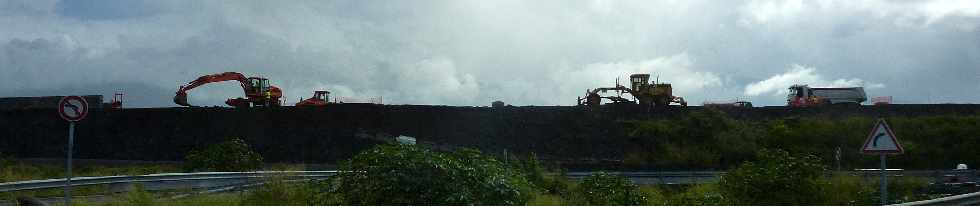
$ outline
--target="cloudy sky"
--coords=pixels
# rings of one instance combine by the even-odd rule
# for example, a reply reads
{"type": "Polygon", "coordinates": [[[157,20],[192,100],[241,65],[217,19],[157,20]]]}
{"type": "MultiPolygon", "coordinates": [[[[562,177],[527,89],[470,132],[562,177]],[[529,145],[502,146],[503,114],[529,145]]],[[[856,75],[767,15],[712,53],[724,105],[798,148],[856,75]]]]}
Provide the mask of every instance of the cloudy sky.
{"type": "MultiPolygon", "coordinates": [[[[758,105],[783,105],[787,86],[802,83],[818,86],[864,86],[869,96],[893,96],[896,103],[980,103],[980,2],[972,0],[765,0],[736,1],[680,0],[435,0],[431,1],[343,0],[275,1],[123,0],[0,0],[0,96],[30,96],[80,94],[111,94],[117,91],[125,92],[127,107],[176,106],[170,101],[177,87],[202,75],[230,71],[269,78],[284,90],[290,104],[318,89],[331,90],[335,96],[362,98],[382,96],[387,104],[487,105],[497,99],[515,105],[570,105],[589,88],[608,86],[632,73],[650,73],[674,85],[675,93],[696,105],[706,101],[749,100],[758,105]]],[[[189,93],[192,105],[220,105],[226,98],[243,96],[236,83],[228,82],[203,86],[189,93]]]]}

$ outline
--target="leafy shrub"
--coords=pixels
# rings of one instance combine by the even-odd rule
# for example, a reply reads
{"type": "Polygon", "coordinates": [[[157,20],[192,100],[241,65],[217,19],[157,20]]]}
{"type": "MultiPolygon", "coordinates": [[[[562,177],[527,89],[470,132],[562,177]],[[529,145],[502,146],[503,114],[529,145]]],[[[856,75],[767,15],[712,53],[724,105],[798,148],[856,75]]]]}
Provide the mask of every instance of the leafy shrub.
{"type": "Polygon", "coordinates": [[[873,182],[864,182],[861,178],[853,176],[837,176],[830,178],[829,183],[826,187],[826,205],[877,205],[879,200],[878,199],[877,191],[878,185],[873,182]]]}
{"type": "MultiPolygon", "coordinates": [[[[861,147],[877,118],[862,116],[840,117],[818,116],[792,117],[764,120],[733,119],[720,111],[708,109],[703,111],[693,111],[682,117],[673,119],[654,119],[625,121],[624,133],[629,135],[629,144],[622,155],[625,165],[633,167],[687,169],[722,169],[731,168],[748,160],[754,160],[754,152],[761,148],[778,148],[794,153],[815,155],[823,160],[826,165],[834,164],[835,150],[839,147],[844,149],[861,147]]],[[[975,152],[980,145],[976,134],[980,133],[980,115],[939,115],[935,116],[897,117],[886,118],[894,132],[898,135],[906,153],[895,157],[893,167],[909,169],[951,168],[957,164],[980,165],[980,153],[975,152]]],[[[854,152],[843,152],[840,163],[843,168],[860,168],[878,164],[878,158],[854,152]]]]}
{"type": "Polygon", "coordinates": [[[715,109],[708,109],[704,110],[691,112],[681,118],[670,120],[663,119],[632,121],[627,121],[626,132],[637,145],[637,149],[626,151],[624,155],[624,165],[646,167],[653,166],[679,168],[715,168],[733,162],[740,162],[749,158],[754,154],[750,152],[756,150],[756,140],[761,132],[757,128],[754,122],[741,121],[730,118],[723,112],[715,109]]]}
{"type": "Polygon", "coordinates": [[[556,195],[564,194],[568,192],[569,184],[568,180],[563,177],[565,177],[564,170],[560,169],[554,169],[549,170],[539,161],[534,153],[532,153],[526,158],[520,158],[516,156],[508,154],[505,155],[507,165],[516,170],[521,174],[523,174],[525,179],[533,186],[537,189],[547,194],[556,195]],[[558,175],[548,175],[547,172],[554,172],[557,170],[558,175]]]}
{"type": "MultiPolygon", "coordinates": [[[[825,205],[877,205],[879,202],[879,182],[877,177],[871,178],[872,181],[866,181],[860,177],[852,176],[836,176],[829,179],[829,183],[825,186],[825,205]]],[[[889,177],[888,184],[888,190],[890,203],[899,203],[931,199],[928,195],[928,179],[920,177],[889,177]]]]}
{"type": "Polygon", "coordinates": [[[825,183],[821,178],[824,166],[819,164],[820,160],[814,156],[808,155],[799,157],[790,155],[788,152],[780,150],[761,150],[758,155],[758,160],[753,162],[747,162],[732,170],[722,177],[719,184],[723,195],[735,205],[786,205],[819,204],[825,202],[824,197],[821,192],[825,183]]]}
{"type": "Polygon", "coordinates": [[[411,145],[382,145],[356,155],[343,167],[342,171],[351,171],[338,174],[329,193],[339,194],[343,205],[524,205],[531,197],[531,187],[521,174],[490,157],[484,156],[473,150],[461,150],[450,153],[437,152],[411,145]]]}
{"type": "Polygon", "coordinates": [[[239,138],[235,138],[224,142],[208,146],[202,149],[192,151],[186,156],[185,169],[189,171],[247,171],[259,169],[262,163],[262,157],[251,149],[249,145],[239,138]]]}
{"type": "Polygon", "coordinates": [[[543,195],[538,195],[531,199],[527,204],[527,206],[560,206],[564,204],[564,203],[560,196],[541,194],[543,195]]]}
{"type": "Polygon", "coordinates": [[[682,193],[675,194],[659,205],[680,205],[703,206],[715,206],[726,205],[728,202],[720,192],[717,184],[698,184],[686,189],[682,193]]]}
{"type": "MultiPolygon", "coordinates": [[[[929,182],[928,178],[918,177],[889,177],[888,182],[888,196],[892,203],[899,203],[916,201],[928,199],[932,199],[927,196],[929,182]]],[[[877,198],[879,190],[874,190],[875,194],[877,198]]],[[[880,187],[876,182],[874,189],[880,187]]]]}
{"type": "Polygon", "coordinates": [[[578,205],[620,205],[624,206],[641,205],[646,204],[646,198],[643,194],[627,177],[609,174],[604,172],[600,172],[591,175],[580,182],[573,195],[569,199],[578,205]]]}

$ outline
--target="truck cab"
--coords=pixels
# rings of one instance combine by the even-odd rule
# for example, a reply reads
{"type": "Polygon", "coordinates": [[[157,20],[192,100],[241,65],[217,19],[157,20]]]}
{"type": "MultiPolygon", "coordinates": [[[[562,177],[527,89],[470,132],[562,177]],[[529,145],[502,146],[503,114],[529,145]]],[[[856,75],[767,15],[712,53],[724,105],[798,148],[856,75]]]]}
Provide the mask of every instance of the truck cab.
{"type": "Polygon", "coordinates": [[[812,90],[806,85],[792,85],[789,89],[789,93],[787,97],[787,105],[795,107],[802,107],[813,106],[816,102],[812,100],[812,90]]]}

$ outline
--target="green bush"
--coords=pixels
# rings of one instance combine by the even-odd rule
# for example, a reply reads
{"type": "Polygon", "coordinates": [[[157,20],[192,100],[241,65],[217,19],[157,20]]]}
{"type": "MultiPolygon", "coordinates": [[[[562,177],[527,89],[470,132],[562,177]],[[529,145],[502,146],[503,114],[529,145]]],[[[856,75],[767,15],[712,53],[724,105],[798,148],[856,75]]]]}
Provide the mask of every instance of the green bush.
{"type": "Polygon", "coordinates": [[[563,200],[560,196],[551,195],[545,194],[541,194],[543,195],[537,195],[533,198],[527,203],[527,206],[560,206],[564,204],[565,204],[563,200]]]}
{"type": "Polygon", "coordinates": [[[534,187],[544,193],[552,195],[561,195],[567,193],[569,189],[569,182],[565,177],[564,170],[560,169],[547,169],[533,152],[527,158],[521,158],[509,154],[505,154],[506,164],[521,174],[523,174],[525,179],[534,187]],[[553,172],[558,174],[557,176],[546,174],[549,172],[553,172]]]}
{"type": "Polygon", "coordinates": [[[831,178],[825,188],[826,195],[827,199],[824,205],[877,205],[879,202],[877,191],[878,185],[873,182],[867,182],[856,176],[836,176],[831,178]]]}
{"type": "MultiPolygon", "coordinates": [[[[918,177],[889,177],[888,182],[888,192],[889,200],[893,203],[900,203],[916,201],[930,199],[927,194],[929,182],[930,182],[928,178],[918,177]]],[[[879,196],[878,195],[879,190],[875,190],[875,197],[879,196]]],[[[876,183],[874,188],[879,188],[880,186],[876,183]]]]}
{"type": "Polygon", "coordinates": [[[208,146],[202,149],[192,151],[185,157],[186,161],[184,166],[185,170],[192,171],[250,171],[260,169],[262,162],[262,157],[251,149],[249,145],[239,138],[235,138],[224,142],[208,146]]]}
{"type": "MultiPolygon", "coordinates": [[[[854,176],[836,176],[829,179],[829,183],[825,187],[825,205],[877,205],[879,202],[879,180],[876,175],[869,180],[854,176]]],[[[927,188],[929,179],[920,177],[890,177],[888,181],[888,190],[890,203],[901,203],[929,199],[927,188]]]]}
{"type": "MultiPolygon", "coordinates": [[[[715,169],[728,169],[755,158],[753,153],[761,148],[778,148],[792,153],[813,154],[825,161],[824,165],[834,165],[836,147],[844,150],[840,160],[841,168],[861,168],[878,164],[878,158],[851,151],[862,146],[877,118],[861,116],[840,117],[819,116],[792,117],[764,120],[734,119],[717,110],[709,109],[702,111],[693,111],[682,117],[671,119],[624,120],[624,132],[630,138],[621,155],[626,166],[646,168],[715,169]]],[[[980,165],[980,153],[974,152],[980,145],[980,115],[938,115],[931,116],[903,117],[899,116],[886,118],[905,149],[905,154],[892,157],[895,161],[890,167],[909,169],[924,169],[951,168],[957,164],[980,165]]]]}
{"type": "Polygon", "coordinates": [[[690,206],[716,206],[727,205],[728,201],[721,195],[717,184],[699,184],[690,187],[678,194],[674,194],[661,203],[655,205],[660,205],[671,206],[675,205],[690,206]]]}
{"type": "Polygon", "coordinates": [[[740,162],[751,158],[757,147],[757,138],[763,134],[755,122],[740,121],[730,118],[724,113],[715,109],[708,109],[701,111],[691,112],[687,115],[677,119],[669,120],[662,119],[654,120],[628,121],[626,131],[628,135],[637,146],[632,150],[628,150],[624,156],[624,163],[628,166],[654,166],[678,168],[716,168],[720,166],[726,166],[733,162],[740,162]]]}
{"type": "Polygon", "coordinates": [[[450,153],[437,152],[411,145],[383,145],[358,154],[342,167],[342,171],[350,171],[336,175],[330,193],[337,194],[344,205],[524,205],[531,199],[532,188],[522,174],[489,157],[481,155],[477,150],[461,150],[450,153]]]}
{"type": "Polygon", "coordinates": [[[825,182],[822,178],[824,167],[818,158],[812,155],[794,156],[782,150],[763,150],[758,153],[757,161],[745,163],[730,171],[722,177],[719,185],[723,195],[735,205],[796,205],[819,204],[826,202],[825,197],[822,192],[825,182]]]}
{"type": "Polygon", "coordinates": [[[581,181],[575,191],[569,199],[577,205],[592,205],[601,206],[609,205],[632,206],[645,204],[647,200],[643,192],[639,191],[637,186],[631,182],[628,178],[623,176],[610,174],[604,172],[600,172],[591,175],[581,181]]]}

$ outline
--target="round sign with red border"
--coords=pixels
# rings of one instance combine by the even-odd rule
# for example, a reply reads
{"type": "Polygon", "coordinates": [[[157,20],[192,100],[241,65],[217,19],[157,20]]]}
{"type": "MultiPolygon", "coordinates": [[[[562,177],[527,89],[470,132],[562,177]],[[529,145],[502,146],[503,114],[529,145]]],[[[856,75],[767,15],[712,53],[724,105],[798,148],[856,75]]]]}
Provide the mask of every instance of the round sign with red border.
{"type": "Polygon", "coordinates": [[[79,96],[66,96],[60,100],[58,105],[59,115],[65,120],[71,122],[76,122],[81,120],[85,118],[88,112],[89,105],[85,99],[79,96]]]}

